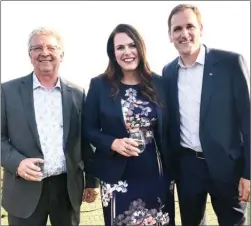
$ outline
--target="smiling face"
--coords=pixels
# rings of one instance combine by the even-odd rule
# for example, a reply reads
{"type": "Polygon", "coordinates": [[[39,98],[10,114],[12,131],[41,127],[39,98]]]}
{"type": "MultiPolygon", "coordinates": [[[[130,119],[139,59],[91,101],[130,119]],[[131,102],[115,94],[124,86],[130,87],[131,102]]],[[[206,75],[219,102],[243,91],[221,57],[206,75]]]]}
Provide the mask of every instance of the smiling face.
{"type": "Polygon", "coordinates": [[[33,64],[34,68],[34,72],[38,75],[56,75],[58,72],[59,66],[63,59],[63,53],[59,44],[57,40],[54,36],[50,35],[36,35],[31,39],[30,46],[30,50],[29,52],[32,65],[33,64]]]}
{"type": "Polygon", "coordinates": [[[124,73],[129,71],[133,71],[136,70],[139,64],[139,60],[138,51],[134,42],[126,33],[117,33],[114,38],[114,50],[115,58],[118,64],[121,68],[124,73]]]}
{"type": "Polygon", "coordinates": [[[186,57],[191,55],[195,55],[199,52],[200,44],[200,38],[202,34],[202,25],[200,24],[196,15],[193,11],[192,9],[185,9],[183,10],[178,12],[172,16],[171,21],[169,35],[170,40],[178,51],[180,55],[181,56],[186,57]]]}

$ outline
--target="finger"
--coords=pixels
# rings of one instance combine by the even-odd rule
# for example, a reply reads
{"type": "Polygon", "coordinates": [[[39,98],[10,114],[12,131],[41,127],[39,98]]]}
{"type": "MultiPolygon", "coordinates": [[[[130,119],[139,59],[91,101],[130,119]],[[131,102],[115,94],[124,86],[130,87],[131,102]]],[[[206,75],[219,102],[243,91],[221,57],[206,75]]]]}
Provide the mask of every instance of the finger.
{"type": "Polygon", "coordinates": [[[43,174],[41,172],[37,171],[35,171],[27,167],[24,171],[29,175],[33,177],[42,177],[43,174]]]}
{"type": "Polygon", "coordinates": [[[243,193],[243,185],[240,181],[238,188],[239,192],[239,197],[242,197],[243,193]]]}
{"type": "Polygon", "coordinates": [[[30,176],[27,172],[24,177],[25,180],[30,181],[40,181],[43,179],[40,177],[35,177],[31,175],[30,176]]]}
{"type": "Polygon", "coordinates": [[[28,162],[26,166],[30,169],[34,171],[41,171],[41,168],[37,166],[32,162],[29,162],[29,164],[28,162]]]}
{"type": "Polygon", "coordinates": [[[94,197],[90,197],[86,199],[87,204],[88,203],[91,203],[95,201],[95,198],[94,197]]]}
{"type": "Polygon", "coordinates": [[[132,156],[138,156],[138,153],[134,151],[127,149],[126,148],[125,152],[129,157],[132,156]]]}
{"type": "Polygon", "coordinates": [[[30,159],[34,164],[38,162],[39,163],[44,163],[44,159],[40,158],[32,158],[30,159]]]}
{"type": "Polygon", "coordinates": [[[86,191],[84,195],[86,201],[90,196],[90,192],[88,192],[86,191]]]}
{"type": "Polygon", "coordinates": [[[248,201],[248,198],[250,193],[248,191],[244,191],[243,194],[242,198],[244,202],[245,201],[248,201]]]}
{"type": "Polygon", "coordinates": [[[134,156],[138,156],[138,155],[140,152],[141,151],[137,148],[131,145],[128,145],[126,146],[127,152],[128,150],[131,155],[133,153],[134,156]]]}
{"type": "Polygon", "coordinates": [[[87,195],[85,191],[82,198],[82,202],[83,200],[85,202],[87,198],[87,195]]]}
{"type": "Polygon", "coordinates": [[[132,145],[130,146],[138,147],[138,143],[133,139],[132,138],[128,138],[127,143],[128,144],[132,145]]]}
{"type": "Polygon", "coordinates": [[[85,201],[89,203],[92,199],[92,195],[89,193],[88,193],[85,198],[85,201]]]}
{"type": "Polygon", "coordinates": [[[120,151],[119,153],[124,156],[128,157],[132,156],[125,150],[124,151],[120,151]]]}
{"type": "Polygon", "coordinates": [[[136,147],[132,146],[131,145],[129,149],[134,152],[139,153],[140,153],[140,150],[136,147]]]}

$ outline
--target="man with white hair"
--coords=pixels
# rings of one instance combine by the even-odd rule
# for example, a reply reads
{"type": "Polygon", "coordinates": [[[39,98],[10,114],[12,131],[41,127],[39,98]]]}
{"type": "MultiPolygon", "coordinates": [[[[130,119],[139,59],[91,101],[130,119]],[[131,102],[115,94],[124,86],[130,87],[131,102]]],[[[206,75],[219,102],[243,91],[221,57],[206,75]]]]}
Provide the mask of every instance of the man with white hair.
{"type": "Polygon", "coordinates": [[[98,186],[98,181],[87,174],[83,178],[83,171],[87,169],[93,154],[91,147],[83,138],[81,144],[81,125],[80,116],[82,103],[85,99],[84,90],[60,78],[58,70],[64,56],[62,39],[58,33],[48,28],[38,28],[31,32],[28,45],[29,54],[34,71],[29,75],[3,83],[1,87],[1,164],[4,169],[2,200],[2,205],[8,213],[9,226],[45,226],[49,215],[52,226],[62,226],[79,225],[80,208],[82,201],[93,202],[97,194],[94,188],[98,186]]]}

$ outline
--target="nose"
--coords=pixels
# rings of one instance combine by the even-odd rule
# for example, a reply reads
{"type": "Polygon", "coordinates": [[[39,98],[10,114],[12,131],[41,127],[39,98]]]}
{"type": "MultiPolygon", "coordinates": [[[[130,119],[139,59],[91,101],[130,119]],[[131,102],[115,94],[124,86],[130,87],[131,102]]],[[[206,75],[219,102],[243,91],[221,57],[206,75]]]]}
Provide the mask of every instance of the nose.
{"type": "Polygon", "coordinates": [[[47,47],[43,47],[43,48],[40,54],[44,56],[48,56],[49,54],[48,48],[47,47]]]}
{"type": "Polygon", "coordinates": [[[125,49],[124,53],[126,54],[130,54],[131,52],[131,51],[130,47],[126,46],[125,49]]]}
{"type": "Polygon", "coordinates": [[[185,37],[185,38],[189,36],[189,33],[187,29],[185,28],[183,28],[181,32],[181,37],[185,37]]]}

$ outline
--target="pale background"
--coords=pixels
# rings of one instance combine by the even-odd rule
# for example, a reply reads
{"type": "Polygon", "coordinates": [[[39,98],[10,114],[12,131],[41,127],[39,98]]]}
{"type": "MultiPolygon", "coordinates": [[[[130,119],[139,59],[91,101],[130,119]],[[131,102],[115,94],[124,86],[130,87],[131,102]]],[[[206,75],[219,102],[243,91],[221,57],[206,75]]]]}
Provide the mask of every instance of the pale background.
{"type": "Polygon", "coordinates": [[[120,23],[129,23],[139,30],[146,43],[148,60],[153,71],[160,74],[164,65],[172,60],[178,54],[169,40],[168,35],[167,18],[172,8],[179,3],[193,3],[197,5],[201,11],[204,28],[203,41],[208,47],[212,47],[235,51],[243,54],[247,61],[250,69],[250,1],[205,2],[199,1],[170,2],[158,1],[120,1],[115,2],[107,1],[101,2],[97,1],[91,2],[86,1],[80,2],[45,2],[41,1],[35,2],[22,1],[18,2],[9,2],[5,1],[1,3],[2,7],[1,12],[1,78],[2,82],[26,75],[32,71],[32,69],[28,55],[27,45],[29,33],[35,28],[39,26],[49,26],[55,28],[62,34],[65,44],[65,58],[60,70],[61,75],[69,80],[82,86],[87,90],[91,78],[103,72],[107,66],[108,58],[106,54],[106,43],[109,35],[115,26],[120,23]]]}

